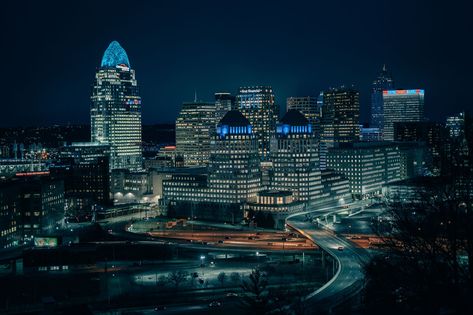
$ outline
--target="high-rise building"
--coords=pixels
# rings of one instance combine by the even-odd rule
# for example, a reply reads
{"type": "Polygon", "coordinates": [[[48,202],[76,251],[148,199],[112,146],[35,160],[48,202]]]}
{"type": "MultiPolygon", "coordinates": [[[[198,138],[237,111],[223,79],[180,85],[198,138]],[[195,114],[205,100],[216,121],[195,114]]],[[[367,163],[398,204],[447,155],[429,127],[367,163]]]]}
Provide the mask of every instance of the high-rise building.
{"type": "Polygon", "coordinates": [[[353,89],[343,88],[327,90],[322,93],[323,97],[320,143],[320,166],[321,170],[325,170],[327,164],[326,159],[328,150],[333,147],[337,143],[347,143],[359,141],[360,134],[359,121],[360,111],[359,96],[359,92],[353,89]]]}
{"type": "Polygon", "coordinates": [[[216,137],[212,145],[212,151],[210,156],[207,176],[203,174],[198,175],[185,173],[173,175],[169,178],[163,180],[163,194],[169,210],[172,215],[184,217],[193,217],[223,221],[239,222],[243,217],[243,205],[246,201],[255,200],[260,189],[261,181],[260,160],[257,139],[249,122],[239,111],[232,110],[226,113],[217,126],[216,137]]]}
{"type": "Polygon", "coordinates": [[[236,98],[237,104],[237,108],[249,121],[253,127],[253,131],[257,138],[259,146],[259,152],[262,160],[266,160],[269,158],[270,150],[270,141],[275,129],[279,114],[279,108],[275,103],[273,91],[270,86],[256,86],[252,87],[240,87],[236,98]]]}
{"type": "Polygon", "coordinates": [[[218,123],[224,116],[227,112],[233,109],[235,109],[235,96],[231,95],[230,93],[224,92],[217,92],[219,93],[215,93],[215,122],[218,123]]]}
{"type": "Polygon", "coordinates": [[[215,128],[215,104],[198,101],[184,103],[180,112],[176,120],[176,154],[183,157],[185,166],[192,166],[207,165],[210,153],[210,147],[212,135],[215,128]]]}
{"type": "Polygon", "coordinates": [[[135,72],[131,67],[127,54],[117,41],[112,41],[103,56],[100,68],[96,72],[91,99],[91,141],[110,145],[110,169],[130,169],[137,170],[142,168],[142,146],[141,123],[141,98],[139,94],[139,88],[135,76],[135,72]]]}
{"type": "Polygon", "coordinates": [[[350,88],[340,88],[338,89],[332,89],[324,92],[323,97],[323,109],[322,113],[323,117],[322,121],[323,125],[323,139],[335,143],[347,143],[359,141],[359,135],[360,131],[359,126],[360,109],[359,96],[359,92],[350,88]]]}
{"type": "Polygon", "coordinates": [[[272,154],[271,158],[273,163],[272,189],[277,190],[285,190],[292,191],[295,199],[306,202],[314,202],[321,193],[321,175],[319,165],[318,148],[316,138],[312,131],[312,125],[304,115],[296,110],[292,109],[286,113],[277,126],[276,135],[273,141],[271,150],[272,154]]]}
{"type": "Polygon", "coordinates": [[[311,96],[306,96],[304,97],[288,97],[286,103],[286,111],[293,109],[298,111],[302,113],[306,117],[310,123],[314,125],[315,123],[320,121],[321,115],[321,107],[318,102],[318,98],[311,96]]]}
{"type": "Polygon", "coordinates": [[[384,121],[384,140],[390,141],[394,141],[394,123],[399,122],[419,122],[424,120],[424,90],[420,89],[411,89],[409,90],[387,90],[383,91],[384,121]]]}
{"type": "Polygon", "coordinates": [[[457,138],[464,134],[465,118],[465,114],[466,113],[462,112],[456,115],[447,117],[446,122],[446,128],[448,129],[450,137],[455,138],[457,138]]]}
{"type": "Polygon", "coordinates": [[[384,120],[383,97],[383,90],[390,90],[394,89],[394,82],[390,74],[387,70],[385,64],[382,70],[372,84],[371,97],[371,115],[370,128],[378,128],[382,133],[384,126],[384,120]]]}

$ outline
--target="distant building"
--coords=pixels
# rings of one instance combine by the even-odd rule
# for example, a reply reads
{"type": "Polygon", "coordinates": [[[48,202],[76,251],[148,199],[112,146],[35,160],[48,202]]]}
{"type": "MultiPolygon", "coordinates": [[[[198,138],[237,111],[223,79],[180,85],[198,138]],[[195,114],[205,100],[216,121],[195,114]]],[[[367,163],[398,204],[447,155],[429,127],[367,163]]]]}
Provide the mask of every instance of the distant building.
{"type": "Polygon", "coordinates": [[[387,70],[385,64],[377,77],[372,84],[371,97],[371,113],[370,128],[378,128],[382,134],[384,127],[384,117],[383,94],[383,90],[390,90],[394,89],[394,82],[390,74],[387,70]]]}
{"type": "Polygon", "coordinates": [[[322,109],[318,102],[318,98],[311,96],[306,96],[304,97],[291,97],[287,98],[286,105],[286,111],[290,111],[292,109],[296,110],[300,112],[307,118],[310,123],[314,125],[320,121],[321,115],[321,111],[322,109]]]}
{"type": "Polygon", "coordinates": [[[334,147],[336,143],[347,143],[359,141],[360,136],[359,121],[360,111],[359,92],[353,89],[342,88],[337,89],[333,89],[323,92],[323,101],[321,125],[320,148],[320,166],[321,170],[325,170],[327,166],[327,159],[326,161],[327,152],[330,148],[334,147]]]}
{"type": "Polygon", "coordinates": [[[235,96],[231,95],[230,93],[224,92],[218,92],[220,93],[215,93],[215,123],[218,123],[224,116],[227,112],[236,108],[235,100],[236,100],[235,96]]]}
{"type": "Polygon", "coordinates": [[[147,159],[144,161],[144,165],[145,169],[154,169],[167,168],[171,168],[176,166],[176,146],[165,146],[160,148],[158,154],[153,158],[147,159]]]}
{"type": "Polygon", "coordinates": [[[249,220],[254,220],[253,216],[258,216],[261,212],[267,219],[270,215],[270,220],[266,219],[266,221],[274,222],[272,226],[263,226],[263,227],[279,229],[285,229],[286,217],[291,214],[298,212],[302,212],[305,208],[304,202],[298,201],[292,197],[292,191],[286,191],[266,190],[258,193],[257,199],[255,201],[247,203],[245,206],[245,217],[249,220]]]}
{"type": "Polygon", "coordinates": [[[184,103],[180,112],[176,120],[176,154],[183,157],[185,166],[200,166],[208,164],[210,152],[210,145],[212,137],[212,132],[215,128],[215,104],[205,102],[195,101],[184,103]]]}
{"type": "Polygon", "coordinates": [[[51,173],[61,177],[64,181],[66,212],[69,215],[76,216],[90,214],[93,206],[97,205],[105,207],[111,205],[109,161],[110,155],[110,146],[105,144],[97,143],[74,143],[60,149],[60,165],[56,165],[51,168],[51,173]]]}
{"type": "Polygon", "coordinates": [[[360,141],[363,142],[378,142],[383,140],[383,135],[382,131],[378,128],[366,128],[362,126],[360,126],[360,141]]]}
{"type": "Polygon", "coordinates": [[[216,137],[212,144],[212,152],[210,156],[207,174],[177,174],[163,180],[163,192],[170,216],[185,217],[193,217],[218,221],[240,222],[243,217],[243,206],[246,201],[255,200],[261,185],[260,159],[258,151],[258,143],[250,122],[238,111],[233,110],[226,113],[217,126],[216,137]]]}
{"type": "Polygon", "coordinates": [[[351,201],[352,197],[350,189],[350,184],[348,178],[344,174],[330,170],[321,171],[322,191],[320,198],[321,200],[320,204],[329,204],[333,205],[335,203],[339,205],[344,204],[351,201]]]}
{"type": "Polygon", "coordinates": [[[150,202],[158,203],[158,198],[154,193],[152,176],[152,172],[143,170],[139,171],[131,171],[122,169],[112,170],[111,179],[111,191],[113,198],[113,202],[116,206],[118,204],[141,203],[152,203],[150,202]]]}
{"type": "Polygon", "coordinates": [[[139,88],[135,76],[135,71],[131,68],[126,51],[114,40],[104,53],[100,67],[96,72],[91,99],[92,103],[90,111],[91,117],[91,141],[110,145],[110,169],[123,169],[138,170],[142,168],[142,145],[141,122],[141,98],[139,94],[139,88]]]}
{"type": "Polygon", "coordinates": [[[64,198],[64,182],[60,179],[54,178],[47,172],[27,172],[19,173],[16,177],[0,182],[0,212],[2,215],[0,217],[0,242],[3,243],[3,247],[10,247],[21,243],[25,240],[29,240],[33,236],[49,234],[53,233],[64,218],[65,205],[64,198]],[[12,218],[15,222],[11,222],[12,218]]]}
{"type": "Polygon", "coordinates": [[[276,131],[276,135],[273,141],[271,151],[271,157],[273,164],[272,190],[292,191],[294,199],[305,202],[315,202],[321,193],[321,177],[319,165],[318,148],[316,138],[312,131],[312,125],[304,115],[293,108],[287,112],[277,125],[276,131]]]}
{"type": "Polygon", "coordinates": [[[379,142],[357,142],[359,143],[341,144],[329,150],[327,160],[327,167],[345,175],[349,180],[351,192],[354,198],[362,199],[372,195],[381,194],[383,185],[400,179],[400,154],[399,149],[395,144],[379,142]]]}
{"type": "Polygon", "coordinates": [[[449,162],[445,160],[445,150],[447,149],[448,141],[448,132],[443,124],[432,122],[422,121],[420,122],[398,122],[394,123],[394,140],[402,142],[423,142],[427,147],[427,152],[429,156],[425,156],[426,168],[430,171],[431,175],[437,176],[441,174],[442,168],[448,167],[449,162]]]}
{"type": "Polygon", "coordinates": [[[420,89],[413,89],[409,90],[387,90],[383,91],[384,121],[384,140],[391,141],[395,141],[394,132],[394,124],[398,122],[419,122],[424,121],[424,90],[420,89]]]}
{"type": "Polygon", "coordinates": [[[18,227],[20,215],[19,203],[20,195],[20,191],[18,185],[12,185],[11,182],[4,181],[0,183],[0,249],[13,247],[19,245],[22,236],[18,227]]]}
{"type": "Polygon", "coordinates": [[[273,91],[270,86],[255,86],[251,87],[240,87],[236,99],[237,108],[249,121],[253,128],[253,132],[257,138],[259,149],[259,153],[262,160],[266,160],[269,158],[270,150],[270,141],[274,133],[275,128],[279,115],[279,108],[275,103],[273,91]]]}
{"type": "Polygon", "coordinates": [[[456,115],[447,117],[446,122],[446,127],[449,133],[450,137],[454,138],[458,138],[464,134],[465,120],[465,114],[466,113],[462,112],[456,115]]]}

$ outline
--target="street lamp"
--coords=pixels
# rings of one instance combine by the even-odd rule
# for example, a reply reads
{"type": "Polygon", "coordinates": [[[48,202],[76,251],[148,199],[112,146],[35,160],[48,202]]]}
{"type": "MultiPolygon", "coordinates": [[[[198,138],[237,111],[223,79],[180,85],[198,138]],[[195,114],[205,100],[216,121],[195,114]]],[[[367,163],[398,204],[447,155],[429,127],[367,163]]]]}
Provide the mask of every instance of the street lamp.
{"type": "Polygon", "coordinates": [[[201,262],[202,274],[203,276],[204,274],[204,263],[205,257],[206,256],[202,255],[200,257],[201,262]]]}

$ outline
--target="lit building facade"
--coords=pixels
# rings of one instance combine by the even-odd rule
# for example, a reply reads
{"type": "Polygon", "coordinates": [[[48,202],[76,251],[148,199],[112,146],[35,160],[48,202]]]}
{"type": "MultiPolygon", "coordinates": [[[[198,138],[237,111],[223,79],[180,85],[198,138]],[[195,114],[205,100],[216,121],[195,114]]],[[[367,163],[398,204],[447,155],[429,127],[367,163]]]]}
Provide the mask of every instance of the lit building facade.
{"type": "Polygon", "coordinates": [[[279,109],[275,102],[273,91],[271,87],[267,86],[255,86],[253,87],[240,87],[236,99],[236,104],[237,108],[249,121],[253,128],[253,132],[258,139],[259,153],[262,160],[268,160],[270,153],[270,142],[275,129],[279,114],[279,109]]]}
{"type": "Polygon", "coordinates": [[[286,111],[293,109],[298,111],[302,113],[306,117],[310,123],[314,125],[320,121],[321,115],[321,111],[322,109],[317,100],[317,97],[309,96],[304,97],[291,97],[287,98],[286,103],[286,111]]]}
{"type": "Polygon", "coordinates": [[[382,70],[372,84],[371,95],[371,113],[370,128],[378,128],[382,132],[384,128],[384,117],[383,94],[383,90],[390,90],[394,89],[394,82],[391,75],[387,70],[385,64],[382,70]]]}
{"type": "Polygon", "coordinates": [[[398,122],[419,122],[424,120],[424,90],[420,89],[411,89],[409,90],[387,90],[383,91],[384,122],[384,140],[389,141],[394,141],[394,124],[398,122]]]}
{"type": "Polygon", "coordinates": [[[305,202],[315,202],[321,193],[321,177],[319,165],[318,149],[317,142],[312,129],[312,125],[304,115],[296,110],[291,110],[286,113],[277,126],[276,134],[271,147],[273,167],[272,189],[277,190],[286,190],[292,192],[295,199],[305,202]]]}
{"type": "Polygon", "coordinates": [[[176,154],[183,157],[185,166],[192,166],[207,165],[209,158],[212,133],[215,128],[215,104],[197,101],[184,103],[180,112],[176,120],[176,154]]]}
{"type": "Polygon", "coordinates": [[[131,68],[126,51],[114,40],[104,53],[100,67],[96,72],[91,99],[92,103],[90,111],[91,115],[91,141],[110,145],[110,169],[126,169],[137,170],[142,168],[142,146],[141,123],[141,98],[139,94],[139,89],[135,75],[135,71],[131,68]]]}
{"type": "Polygon", "coordinates": [[[77,216],[90,214],[93,206],[98,205],[105,207],[111,205],[109,161],[110,153],[110,146],[104,143],[73,143],[60,149],[60,164],[50,168],[50,172],[63,179],[64,183],[66,210],[66,215],[71,216],[77,216]]]}
{"type": "Polygon", "coordinates": [[[349,180],[351,192],[354,198],[362,199],[371,195],[381,194],[383,185],[395,181],[400,180],[400,154],[399,149],[395,144],[379,142],[357,142],[359,143],[341,144],[329,150],[327,158],[327,167],[345,175],[349,180]]]}
{"type": "Polygon", "coordinates": [[[353,89],[343,88],[333,89],[321,93],[323,100],[321,125],[320,146],[319,152],[320,158],[320,169],[324,171],[327,167],[327,153],[329,149],[333,147],[338,143],[347,143],[359,141],[360,134],[359,121],[360,111],[359,96],[359,92],[353,89]]]}
{"type": "Polygon", "coordinates": [[[466,113],[462,112],[456,115],[447,117],[446,122],[446,127],[449,133],[450,137],[454,138],[458,138],[464,134],[465,118],[465,114],[466,113]]]}
{"type": "Polygon", "coordinates": [[[235,100],[236,100],[235,96],[231,95],[230,93],[224,92],[217,92],[219,93],[215,93],[215,123],[218,123],[224,116],[227,112],[233,109],[235,109],[235,100]]]}
{"type": "Polygon", "coordinates": [[[163,179],[163,194],[169,210],[172,215],[184,217],[194,217],[219,221],[226,221],[239,222],[243,217],[243,203],[256,199],[261,186],[260,159],[258,149],[258,141],[248,120],[239,111],[233,110],[226,113],[217,126],[216,137],[212,144],[212,151],[210,156],[207,174],[198,175],[192,174],[176,174],[167,179],[163,179]]]}

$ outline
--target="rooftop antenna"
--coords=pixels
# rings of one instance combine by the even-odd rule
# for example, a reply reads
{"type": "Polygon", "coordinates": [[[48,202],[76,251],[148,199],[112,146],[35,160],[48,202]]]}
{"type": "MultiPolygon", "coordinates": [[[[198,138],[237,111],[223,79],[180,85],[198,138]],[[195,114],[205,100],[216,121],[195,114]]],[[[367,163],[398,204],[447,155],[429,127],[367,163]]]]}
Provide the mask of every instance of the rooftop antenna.
{"type": "Polygon", "coordinates": [[[383,72],[386,72],[386,64],[383,64],[383,72]]]}
{"type": "Polygon", "coordinates": [[[194,93],[194,102],[197,102],[197,93],[195,88],[194,93]]]}

